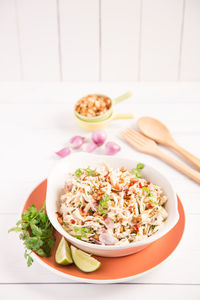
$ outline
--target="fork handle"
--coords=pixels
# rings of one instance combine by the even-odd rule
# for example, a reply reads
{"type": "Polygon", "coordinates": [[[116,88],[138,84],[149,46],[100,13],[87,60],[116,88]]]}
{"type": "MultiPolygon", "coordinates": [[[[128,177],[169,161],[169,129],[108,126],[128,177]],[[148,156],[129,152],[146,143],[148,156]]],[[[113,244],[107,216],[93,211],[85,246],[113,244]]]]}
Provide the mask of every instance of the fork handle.
{"type": "Polygon", "coordinates": [[[161,151],[157,151],[156,156],[157,156],[168,163],[169,164],[174,167],[181,172],[198,183],[200,184],[200,172],[197,171],[193,169],[185,164],[174,159],[167,155],[163,152],[161,151]]]}
{"type": "Polygon", "coordinates": [[[178,152],[185,158],[189,161],[195,166],[200,169],[200,159],[195,156],[180,146],[174,141],[170,143],[170,146],[175,150],[178,152]]]}

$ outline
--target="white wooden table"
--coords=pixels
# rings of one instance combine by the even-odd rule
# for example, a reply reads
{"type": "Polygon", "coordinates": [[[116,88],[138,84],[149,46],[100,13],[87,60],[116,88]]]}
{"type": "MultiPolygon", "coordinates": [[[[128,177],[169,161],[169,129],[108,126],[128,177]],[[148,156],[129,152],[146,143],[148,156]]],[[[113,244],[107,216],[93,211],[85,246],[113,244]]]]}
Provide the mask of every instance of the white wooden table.
{"type": "MultiPolygon", "coordinates": [[[[194,83],[145,83],[141,84],[131,83],[124,84],[114,83],[97,83],[71,84],[66,82],[62,84],[56,83],[28,84],[10,83],[0,84],[0,134],[1,138],[0,157],[1,190],[0,221],[0,235],[1,239],[0,256],[0,289],[1,299],[12,299],[18,297],[22,299],[94,299],[146,299],[170,299],[200,299],[200,190],[199,186],[169,166],[155,158],[135,151],[121,140],[119,134],[122,129],[129,126],[136,127],[137,118],[144,115],[153,116],[162,120],[169,127],[178,143],[200,157],[200,84],[194,83]],[[114,121],[107,130],[109,139],[116,140],[122,146],[122,150],[117,156],[129,155],[142,162],[150,162],[171,178],[178,194],[184,206],[186,215],[186,226],[183,238],[179,246],[169,259],[154,270],[136,280],[122,284],[99,286],[101,285],[82,284],[61,278],[48,271],[36,262],[28,269],[23,254],[23,247],[16,234],[7,232],[19,218],[20,210],[27,197],[37,184],[47,177],[49,171],[58,159],[53,153],[66,144],[70,137],[76,134],[90,135],[79,128],[72,115],[73,102],[84,94],[95,92],[104,93],[114,97],[130,89],[134,91],[134,97],[116,107],[119,112],[134,112],[136,120],[114,121]]],[[[181,159],[171,151],[164,149],[169,155],[181,159]]]]}

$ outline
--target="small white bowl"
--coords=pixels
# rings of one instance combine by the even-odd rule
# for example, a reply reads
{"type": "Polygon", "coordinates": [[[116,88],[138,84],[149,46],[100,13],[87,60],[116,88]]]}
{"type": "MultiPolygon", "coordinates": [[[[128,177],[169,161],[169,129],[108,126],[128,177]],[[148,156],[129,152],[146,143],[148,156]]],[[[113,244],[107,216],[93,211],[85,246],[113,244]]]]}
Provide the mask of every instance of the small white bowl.
{"type": "Polygon", "coordinates": [[[135,168],[138,162],[131,159],[98,155],[83,153],[74,153],[58,162],[51,172],[47,180],[46,210],[51,223],[58,232],[62,235],[71,243],[77,247],[85,251],[96,255],[108,257],[116,257],[125,256],[139,251],[143,249],[166,234],[175,226],[178,221],[179,217],[177,205],[177,199],[176,194],[169,180],[162,174],[152,167],[146,164],[142,172],[142,177],[161,187],[168,198],[168,201],[166,205],[166,209],[168,212],[168,217],[161,227],[158,232],[144,240],[132,244],[108,246],[92,244],[79,240],[67,233],[60,224],[57,219],[57,202],[62,189],[67,179],[69,173],[74,171],[79,168],[86,168],[89,166],[95,168],[102,165],[102,161],[104,161],[110,166],[114,168],[119,168],[123,166],[129,169],[135,168]]]}

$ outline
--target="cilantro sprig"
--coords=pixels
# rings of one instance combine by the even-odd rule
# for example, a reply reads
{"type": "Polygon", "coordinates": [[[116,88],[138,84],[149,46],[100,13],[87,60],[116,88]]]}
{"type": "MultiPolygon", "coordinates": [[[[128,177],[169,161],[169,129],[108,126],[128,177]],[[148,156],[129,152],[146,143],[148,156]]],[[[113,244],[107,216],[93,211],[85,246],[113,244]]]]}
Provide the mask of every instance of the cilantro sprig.
{"type": "Polygon", "coordinates": [[[24,212],[21,219],[16,223],[16,227],[11,228],[8,232],[13,232],[20,233],[18,237],[22,240],[25,247],[25,251],[24,256],[27,261],[27,266],[31,266],[33,262],[33,257],[32,259],[31,254],[34,250],[40,257],[47,257],[51,256],[51,249],[54,245],[55,241],[55,237],[53,234],[53,228],[51,224],[45,211],[45,205],[39,210],[37,210],[36,206],[32,205],[26,210],[24,212]]]}
{"type": "Polygon", "coordinates": [[[141,172],[139,171],[142,170],[144,168],[144,164],[142,163],[138,163],[135,169],[134,167],[131,171],[132,174],[135,174],[137,178],[141,178],[142,176],[141,172]]]}

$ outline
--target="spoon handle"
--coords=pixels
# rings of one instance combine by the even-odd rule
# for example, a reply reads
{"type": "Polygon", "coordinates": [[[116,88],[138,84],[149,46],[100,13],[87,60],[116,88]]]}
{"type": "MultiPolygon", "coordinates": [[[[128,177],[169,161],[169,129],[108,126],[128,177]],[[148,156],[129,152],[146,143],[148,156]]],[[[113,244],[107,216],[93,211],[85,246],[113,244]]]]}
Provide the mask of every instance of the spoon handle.
{"type": "Polygon", "coordinates": [[[124,94],[114,99],[113,98],[113,103],[114,105],[119,103],[131,97],[132,95],[132,93],[130,92],[128,92],[124,94]]]}
{"type": "Polygon", "coordinates": [[[168,163],[169,164],[174,167],[181,172],[198,183],[200,184],[200,172],[197,171],[193,169],[187,165],[172,158],[160,150],[155,153],[156,157],[157,156],[168,163]]]}
{"type": "Polygon", "coordinates": [[[134,117],[135,116],[131,113],[126,113],[122,114],[118,114],[114,115],[113,119],[115,120],[122,119],[133,119],[134,117]]]}
{"type": "Polygon", "coordinates": [[[196,167],[200,169],[200,159],[195,156],[180,146],[174,141],[171,144],[170,142],[170,146],[179,153],[190,162],[196,167]]]}

